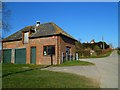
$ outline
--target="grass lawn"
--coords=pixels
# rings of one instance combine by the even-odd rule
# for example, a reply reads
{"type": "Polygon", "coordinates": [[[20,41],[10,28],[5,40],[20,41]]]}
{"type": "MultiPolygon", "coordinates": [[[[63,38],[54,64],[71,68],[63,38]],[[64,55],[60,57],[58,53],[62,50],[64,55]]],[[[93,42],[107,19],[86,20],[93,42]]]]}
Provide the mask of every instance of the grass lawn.
{"type": "Polygon", "coordinates": [[[53,65],[56,66],[80,66],[85,65],[83,66],[88,65],[95,65],[93,63],[85,61],[78,61],[75,60],[71,61],[67,61],[63,63],[58,65],[53,65]]]}
{"type": "Polygon", "coordinates": [[[120,55],[120,50],[118,50],[118,54],[120,55]]]}
{"type": "Polygon", "coordinates": [[[99,85],[94,82],[90,79],[83,76],[77,76],[79,75],[65,73],[59,72],[54,72],[45,70],[35,69],[33,68],[40,68],[44,66],[34,65],[19,65],[7,64],[3,64],[3,73],[4,77],[2,77],[2,87],[5,88],[99,88],[99,85]],[[32,70],[31,70],[25,71],[26,68],[27,69],[31,69],[32,67],[32,70]],[[5,75],[5,74],[9,74],[10,73],[14,73],[6,76],[5,75]],[[21,72],[19,71],[24,71],[26,72],[21,72]],[[19,73],[15,73],[15,72],[19,72],[19,73]]]}
{"type": "Polygon", "coordinates": [[[18,73],[24,71],[35,69],[44,67],[46,66],[38,65],[24,64],[19,65],[17,64],[2,64],[2,76],[11,74],[18,73]]]}
{"type": "Polygon", "coordinates": [[[0,62],[0,90],[2,90],[2,77],[1,79],[2,75],[2,64],[0,62]]]}

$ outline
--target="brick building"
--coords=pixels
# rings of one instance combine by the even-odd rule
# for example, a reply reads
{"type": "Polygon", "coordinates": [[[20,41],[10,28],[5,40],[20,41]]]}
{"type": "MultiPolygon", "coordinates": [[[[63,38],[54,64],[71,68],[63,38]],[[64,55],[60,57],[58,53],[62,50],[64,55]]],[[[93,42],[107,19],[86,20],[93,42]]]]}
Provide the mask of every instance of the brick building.
{"type": "Polygon", "coordinates": [[[75,42],[76,40],[74,38],[64,31],[59,27],[55,24],[51,22],[42,24],[38,21],[36,25],[30,26],[28,26],[11,35],[4,39],[2,43],[3,51],[3,63],[8,63],[25,64],[48,64],[46,65],[53,64],[59,64],[63,62],[65,60],[70,60],[74,59],[75,55],[75,42]]]}

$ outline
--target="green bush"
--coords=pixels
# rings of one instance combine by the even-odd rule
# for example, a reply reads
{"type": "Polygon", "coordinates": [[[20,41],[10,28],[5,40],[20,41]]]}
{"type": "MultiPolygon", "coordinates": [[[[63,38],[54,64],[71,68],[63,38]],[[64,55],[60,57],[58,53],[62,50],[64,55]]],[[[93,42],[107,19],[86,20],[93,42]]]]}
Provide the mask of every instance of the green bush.
{"type": "Polygon", "coordinates": [[[101,50],[99,46],[96,45],[94,48],[95,52],[97,50],[101,50]]]}
{"type": "Polygon", "coordinates": [[[83,50],[78,52],[80,58],[81,57],[89,57],[90,55],[90,50],[83,50]]]}
{"type": "Polygon", "coordinates": [[[95,50],[97,56],[98,56],[102,54],[102,50],[95,50]]]}
{"type": "MultiPolygon", "coordinates": [[[[99,49],[101,50],[94,50],[96,51],[92,53],[94,54],[90,55],[90,50],[85,50],[78,53],[79,54],[79,58],[101,58],[99,57],[103,58],[101,57],[106,57],[110,55],[113,50],[111,49],[103,49],[105,50],[99,49]]],[[[120,51],[118,52],[119,54],[120,52],[120,51]]]]}

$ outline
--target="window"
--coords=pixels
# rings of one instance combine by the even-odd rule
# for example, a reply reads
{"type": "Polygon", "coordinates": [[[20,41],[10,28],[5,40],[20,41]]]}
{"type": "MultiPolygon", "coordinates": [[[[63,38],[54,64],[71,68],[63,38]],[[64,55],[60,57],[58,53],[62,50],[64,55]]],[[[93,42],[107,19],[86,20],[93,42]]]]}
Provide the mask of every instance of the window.
{"type": "Polygon", "coordinates": [[[47,55],[52,55],[50,54],[54,55],[55,53],[55,46],[53,45],[49,46],[44,46],[43,54],[44,56],[47,55]]]}
{"type": "Polygon", "coordinates": [[[24,43],[28,43],[28,40],[29,32],[25,32],[27,33],[24,33],[24,43]]]}
{"type": "Polygon", "coordinates": [[[66,53],[69,54],[70,54],[70,47],[66,47],[66,53]]]}

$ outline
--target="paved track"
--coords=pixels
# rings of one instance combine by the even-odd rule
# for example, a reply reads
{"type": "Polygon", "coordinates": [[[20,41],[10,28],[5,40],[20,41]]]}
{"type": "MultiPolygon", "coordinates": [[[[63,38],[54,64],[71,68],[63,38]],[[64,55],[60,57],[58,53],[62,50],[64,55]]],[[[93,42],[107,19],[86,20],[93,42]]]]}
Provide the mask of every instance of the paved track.
{"type": "Polygon", "coordinates": [[[74,73],[76,74],[85,76],[91,78],[96,82],[97,81],[101,88],[118,88],[118,56],[117,51],[115,51],[108,57],[102,58],[82,59],[79,60],[83,61],[88,61],[96,64],[94,65],[96,66],[75,66],[59,67],[50,67],[44,69],[48,70],[55,71],[63,72],[74,73]]]}
{"type": "Polygon", "coordinates": [[[118,88],[118,56],[117,51],[114,51],[110,56],[105,58],[91,59],[82,59],[83,61],[87,61],[95,63],[97,68],[100,75],[100,87],[103,88],[118,88]]]}

